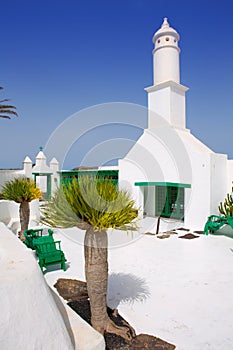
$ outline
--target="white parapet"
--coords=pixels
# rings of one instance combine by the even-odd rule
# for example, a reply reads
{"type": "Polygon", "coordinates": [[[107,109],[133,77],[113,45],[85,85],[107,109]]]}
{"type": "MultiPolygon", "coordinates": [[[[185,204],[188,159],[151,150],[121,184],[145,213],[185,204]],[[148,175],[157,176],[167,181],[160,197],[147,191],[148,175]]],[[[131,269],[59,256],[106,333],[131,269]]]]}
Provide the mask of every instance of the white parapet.
{"type": "Polygon", "coordinates": [[[68,332],[66,328],[62,317],[59,311],[33,255],[32,251],[28,250],[10,230],[6,228],[4,224],[0,222],[0,256],[1,264],[0,277],[1,281],[0,290],[0,307],[1,311],[0,326],[0,349],[7,349],[28,350],[37,349],[64,349],[69,350],[74,349],[68,332]]]}
{"type": "Polygon", "coordinates": [[[51,287],[51,291],[53,296],[66,324],[67,330],[69,331],[73,344],[75,344],[75,350],[105,350],[105,342],[104,338],[101,334],[96,331],[73,310],[68,306],[66,302],[58,295],[57,290],[53,287],[51,287]]]}

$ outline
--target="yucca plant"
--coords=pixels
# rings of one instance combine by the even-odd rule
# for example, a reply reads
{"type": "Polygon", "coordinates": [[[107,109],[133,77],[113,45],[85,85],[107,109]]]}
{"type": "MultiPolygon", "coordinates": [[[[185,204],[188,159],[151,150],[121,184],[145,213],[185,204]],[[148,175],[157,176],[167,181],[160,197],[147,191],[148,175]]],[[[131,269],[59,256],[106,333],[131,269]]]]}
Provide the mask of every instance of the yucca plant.
{"type": "Polygon", "coordinates": [[[15,203],[20,203],[19,209],[20,223],[21,227],[20,238],[23,242],[25,238],[24,235],[24,230],[28,229],[29,222],[30,216],[30,202],[35,199],[41,199],[42,195],[40,189],[36,187],[33,181],[25,177],[19,177],[7,182],[6,182],[2,189],[0,196],[1,199],[10,200],[17,202],[15,203]]]}
{"type": "MultiPolygon", "coordinates": [[[[11,119],[10,115],[14,115],[17,116],[17,112],[15,111],[16,107],[12,105],[6,104],[6,102],[9,102],[9,99],[2,99],[4,100],[0,100],[0,117],[3,118],[7,119],[11,119]]],[[[1,90],[4,88],[0,86],[0,90],[1,90]]]]}
{"type": "Polygon", "coordinates": [[[218,208],[220,213],[225,216],[233,216],[233,200],[232,195],[228,194],[227,193],[227,197],[225,199],[223,203],[221,202],[218,208]]]}
{"type": "Polygon", "coordinates": [[[135,336],[135,332],[130,326],[124,327],[116,326],[110,319],[107,313],[107,307],[106,303],[108,276],[108,251],[107,228],[118,228],[128,230],[136,228],[137,209],[134,206],[135,204],[126,191],[118,190],[114,184],[109,181],[100,182],[83,176],[80,180],[74,179],[68,186],[64,185],[56,192],[51,201],[42,208],[42,212],[44,216],[43,223],[53,227],[67,228],[75,226],[86,230],[84,242],[85,270],[88,294],[90,300],[91,314],[91,322],[93,327],[102,334],[106,332],[115,333],[128,340],[135,336]]]}

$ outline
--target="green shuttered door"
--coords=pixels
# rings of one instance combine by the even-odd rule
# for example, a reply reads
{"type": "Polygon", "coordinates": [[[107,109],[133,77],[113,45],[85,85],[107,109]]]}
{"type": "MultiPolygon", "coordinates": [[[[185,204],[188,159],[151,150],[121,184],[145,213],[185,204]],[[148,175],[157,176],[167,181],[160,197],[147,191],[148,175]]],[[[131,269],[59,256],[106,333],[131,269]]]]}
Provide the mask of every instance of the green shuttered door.
{"type": "Polygon", "coordinates": [[[156,186],[155,205],[155,215],[157,216],[170,217],[174,218],[181,219],[184,217],[184,188],[180,187],[166,186],[156,186]]]}

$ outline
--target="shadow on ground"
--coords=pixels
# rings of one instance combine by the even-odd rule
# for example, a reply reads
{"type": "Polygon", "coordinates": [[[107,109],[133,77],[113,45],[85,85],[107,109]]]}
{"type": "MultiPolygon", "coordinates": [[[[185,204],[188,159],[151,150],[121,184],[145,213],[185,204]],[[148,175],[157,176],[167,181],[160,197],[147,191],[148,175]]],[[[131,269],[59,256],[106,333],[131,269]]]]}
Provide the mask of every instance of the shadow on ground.
{"type": "Polygon", "coordinates": [[[118,307],[121,302],[126,303],[133,303],[136,301],[142,302],[146,300],[150,296],[150,292],[146,282],[143,278],[137,276],[132,274],[117,273],[113,273],[108,276],[108,298],[107,303],[110,307],[114,309],[118,307]]]}

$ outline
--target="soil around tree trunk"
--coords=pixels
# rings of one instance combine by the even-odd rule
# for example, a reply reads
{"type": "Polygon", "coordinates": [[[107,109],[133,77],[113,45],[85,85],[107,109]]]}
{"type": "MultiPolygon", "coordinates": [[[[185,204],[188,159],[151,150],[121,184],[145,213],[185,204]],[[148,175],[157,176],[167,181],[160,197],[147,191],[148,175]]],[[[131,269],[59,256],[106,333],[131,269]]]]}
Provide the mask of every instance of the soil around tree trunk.
{"type": "MultiPolygon", "coordinates": [[[[91,325],[91,314],[86,285],[86,282],[81,281],[72,279],[66,279],[60,278],[54,286],[58,292],[64,299],[68,301],[68,305],[77,313],[87,322],[91,325]]],[[[117,335],[112,333],[105,333],[104,336],[106,344],[106,350],[171,350],[175,350],[175,345],[169,343],[161,339],[151,335],[145,334],[139,334],[129,342],[117,335]]],[[[116,309],[114,310],[108,307],[107,309],[108,315],[113,322],[118,326],[123,327],[128,324],[126,320],[119,314],[116,309]]]]}

